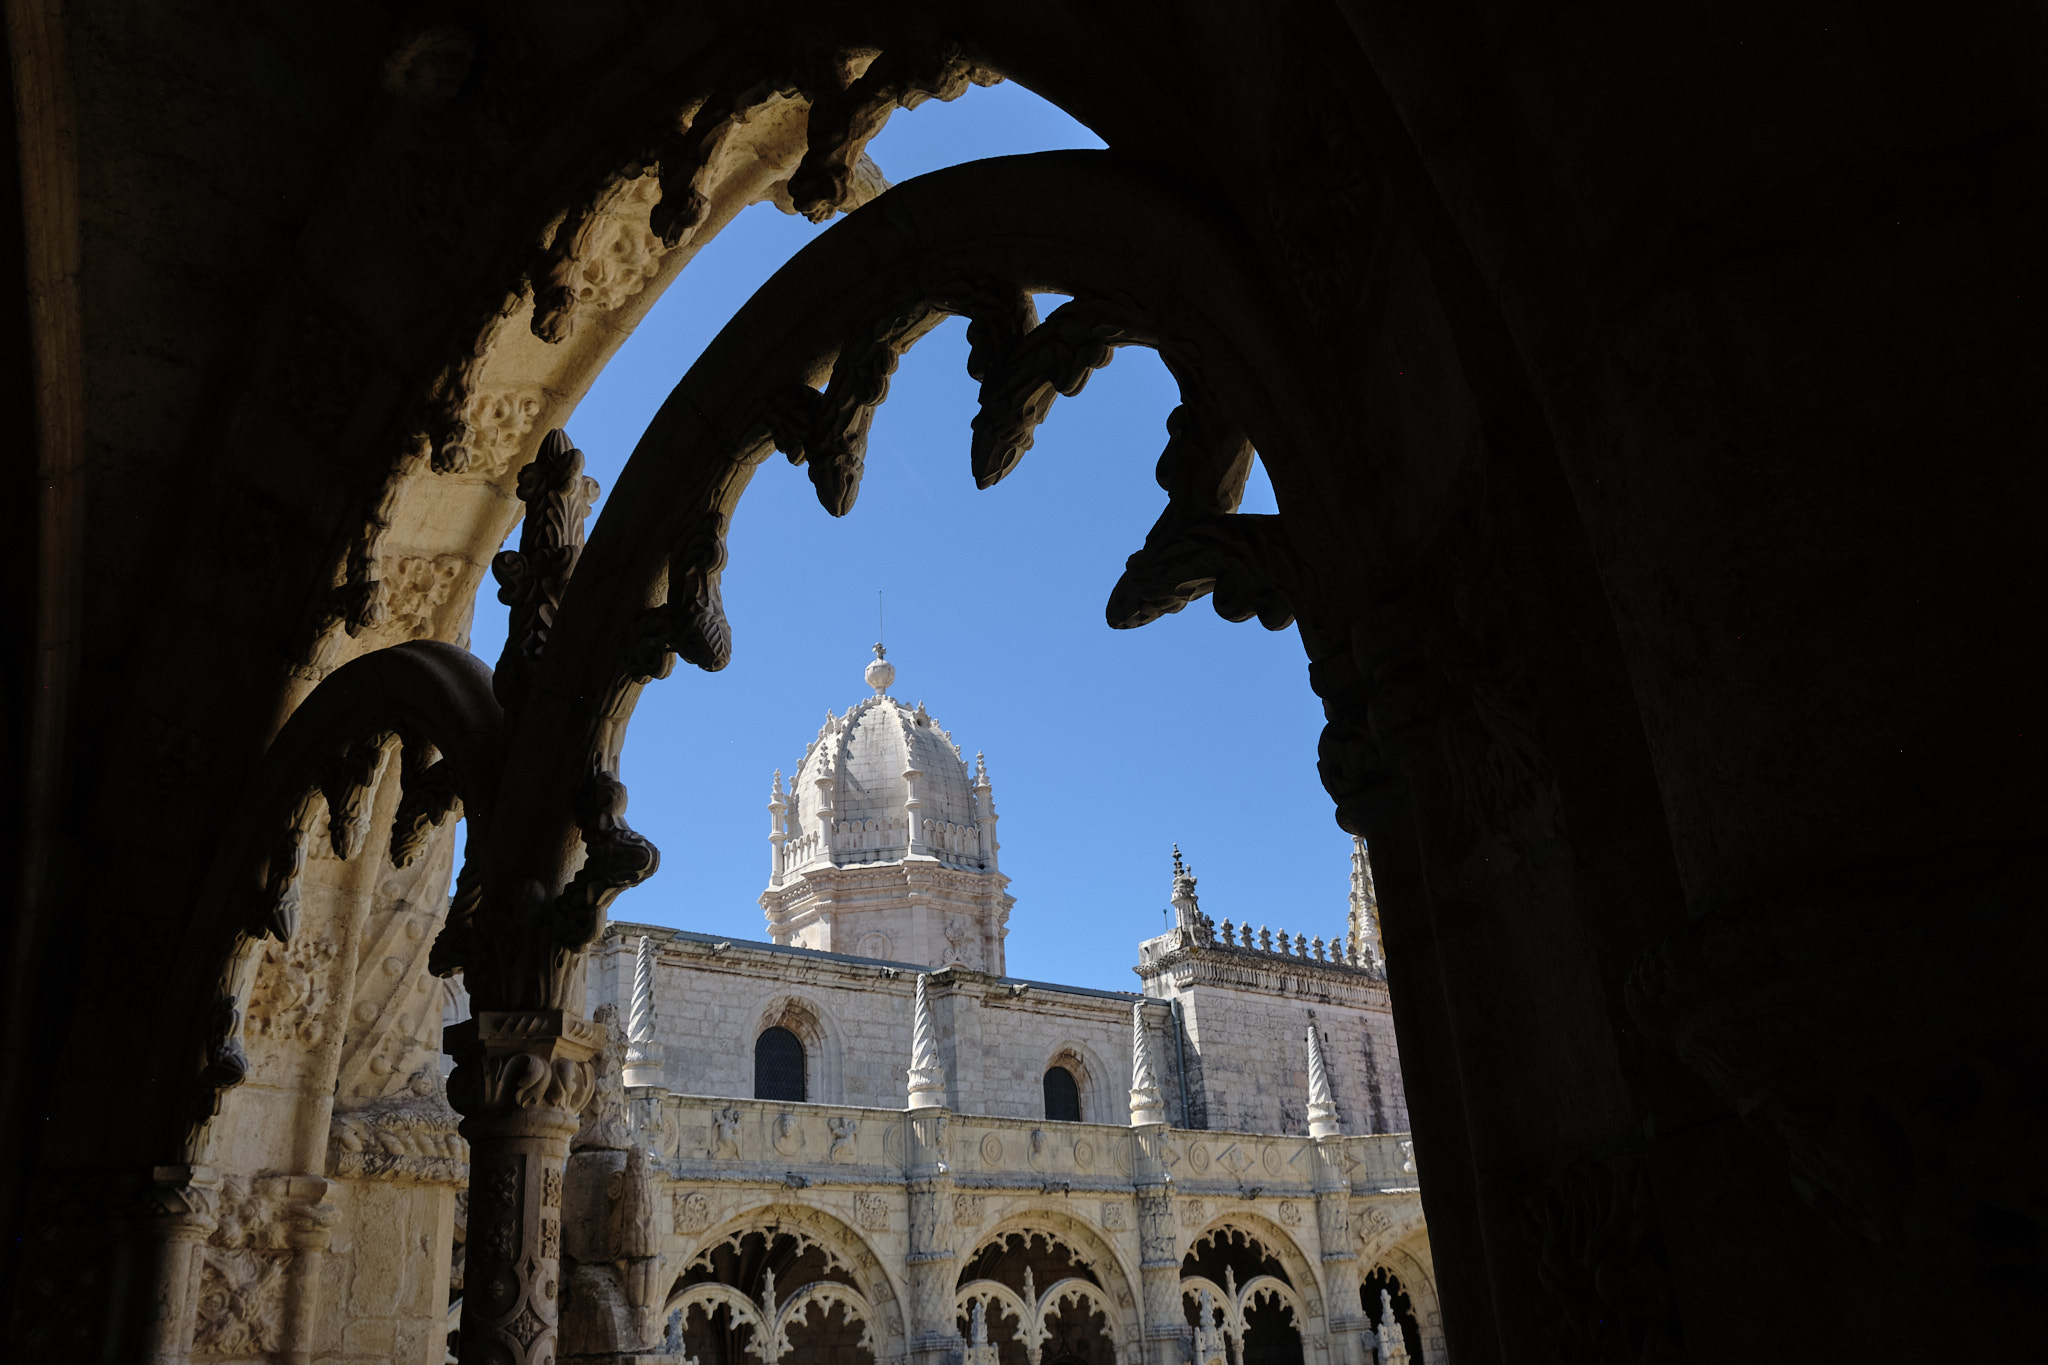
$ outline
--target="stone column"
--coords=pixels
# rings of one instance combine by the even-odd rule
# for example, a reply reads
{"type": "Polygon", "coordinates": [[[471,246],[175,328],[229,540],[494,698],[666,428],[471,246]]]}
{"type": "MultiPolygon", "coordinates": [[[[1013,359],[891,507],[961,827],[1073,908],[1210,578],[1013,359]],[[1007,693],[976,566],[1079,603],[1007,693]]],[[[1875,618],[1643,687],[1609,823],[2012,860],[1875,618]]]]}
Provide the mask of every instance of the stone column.
{"type": "Polygon", "coordinates": [[[216,1226],[216,1201],[220,1183],[219,1174],[203,1164],[155,1167],[146,1205],[157,1232],[160,1254],[146,1348],[148,1365],[183,1365],[188,1360],[194,1329],[200,1249],[216,1226]]]}
{"type": "Polygon", "coordinates": [[[1318,1138],[1315,1153],[1315,1194],[1321,1262],[1326,1293],[1325,1307],[1333,1365],[1363,1365],[1370,1360],[1375,1339],[1370,1321],[1360,1305],[1360,1277],[1349,1224],[1350,1183],[1344,1172],[1344,1137],[1333,1135],[1318,1138]]]}
{"type": "Polygon", "coordinates": [[[562,1196],[569,1141],[595,1085],[591,1059],[603,1042],[596,1024],[558,1008],[517,1011],[485,1011],[447,1031],[446,1047],[459,1061],[448,1085],[451,1102],[465,1115],[460,1131],[471,1147],[471,1178],[460,1359],[467,1365],[553,1365],[557,1351],[562,1196]]]}
{"type": "Polygon", "coordinates": [[[1180,1297],[1180,1241],[1174,1215],[1172,1177],[1166,1158],[1169,1127],[1163,1123],[1133,1126],[1133,1171],[1139,1219],[1144,1360],[1176,1363],[1187,1358],[1189,1332],[1180,1297]]]}
{"type": "Polygon", "coordinates": [[[290,1178],[285,1195],[289,1202],[287,1242],[294,1252],[286,1294],[283,1325],[283,1348],[279,1354],[283,1365],[310,1365],[315,1347],[323,1266],[340,1209],[324,1201],[332,1186],[320,1176],[304,1175],[290,1178]]]}
{"type": "Polygon", "coordinates": [[[950,1111],[940,1106],[911,1110],[907,1178],[909,1205],[910,1250],[906,1258],[909,1287],[908,1361],[915,1365],[953,1365],[963,1344],[955,1325],[954,1303],[957,1263],[950,1206],[954,1189],[946,1145],[950,1111]]]}

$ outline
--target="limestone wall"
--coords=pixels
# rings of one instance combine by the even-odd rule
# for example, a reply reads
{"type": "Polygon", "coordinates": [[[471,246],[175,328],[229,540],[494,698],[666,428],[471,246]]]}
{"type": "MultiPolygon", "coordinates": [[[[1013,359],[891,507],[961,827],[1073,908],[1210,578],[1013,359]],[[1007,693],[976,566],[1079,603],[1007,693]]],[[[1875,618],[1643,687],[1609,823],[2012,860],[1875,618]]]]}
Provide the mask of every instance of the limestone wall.
{"type": "MultiPolygon", "coordinates": [[[[916,967],[630,924],[615,924],[590,956],[589,1003],[629,1006],[636,938],[644,932],[657,941],[656,1010],[658,1040],[664,1045],[666,1088],[682,1094],[750,1098],[754,1095],[753,1055],[757,1035],[769,1026],[787,1027],[805,1041],[809,1100],[898,1109],[906,1104],[916,967]]],[[[1019,982],[954,967],[931,974],[930,992],[951,1109],[1030,1120],[1043,1116],[1042,1076],[1055,1061],[1069,1067],[1079,1081],[1084,1120],[1127,1121],[1133,995],[1019,982]]],[[[1146,1007],[1153,1048],[1172,1118],[1181,1118],[1171,1009],[1162,1002],[1146,1007]]]]}

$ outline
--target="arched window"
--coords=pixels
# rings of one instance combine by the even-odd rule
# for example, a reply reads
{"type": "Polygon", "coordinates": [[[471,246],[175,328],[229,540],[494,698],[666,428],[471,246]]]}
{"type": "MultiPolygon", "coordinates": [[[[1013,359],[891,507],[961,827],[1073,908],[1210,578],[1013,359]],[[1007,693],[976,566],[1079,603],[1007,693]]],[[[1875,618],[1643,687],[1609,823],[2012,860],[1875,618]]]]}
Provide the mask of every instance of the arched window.
{"type": "Polygon", "coordinates": [[[764,1030],[756,1040],[754,1098],[801,1102],[807,1098],[805,1050],[800,1039],[788,1029],[777,1026],[764,1030]]]}
{"type": "Polygon", "coordinates": [[[1081,1122],[1082,1116],[1078,1085],[1072,1072],[1063,1065],[1054,1065],[1044,1074],[1043,1087],[1045,1116],[1047,1120],[1081,1122]]]}

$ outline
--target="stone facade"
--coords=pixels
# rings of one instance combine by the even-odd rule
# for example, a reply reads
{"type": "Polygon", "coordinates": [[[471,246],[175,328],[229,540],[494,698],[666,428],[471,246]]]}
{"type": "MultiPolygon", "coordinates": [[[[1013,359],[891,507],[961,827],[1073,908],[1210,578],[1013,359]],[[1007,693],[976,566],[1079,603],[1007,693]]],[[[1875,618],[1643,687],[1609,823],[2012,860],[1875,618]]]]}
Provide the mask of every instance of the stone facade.
{"type": "MultiPolygon", "coordinates": [[[[625,1147],[647,1150],[665,1284],[663,1349],[693,1359],[876,1361],[1182,1361],[1188,1349],[1322,1362],[1444,1358],[1433,1284],[1363,843],[1355,848],[1352,903],[1343,931],[1328,940],[1214,922],[1175,850],[1175,929],[1138,945],[1140,992],[1111,992],[1014,979],[966,966],[913,928],[923,911],[915,878],[938,870],[985,879],[1003,914],[985,921],[999,961],[1010,901],[998,878],[985,764],[973,776],[931,717],[885,695],[894,668],[879,657],[867,672],[876,697],[828,721],[797,772],[808,801],[773,784],[771,889],[761,898],[775,942],[750,942],[633,923],[613,923],[588,958],[587,996],[600,1018],[630,1021],[622,1059],[625,1147]],[[959,768],[924,790],[938,811],[930,826],[990,832],[955,849],[915,846],[884,816],[864,845],[843,817],[860,800],[881,811],[913,799],[901,770],[959,768]],[[926,948],[922,960],[861,956],[806,946],[853,932],[926,948]],[[858,916],[815,911],[819,883],[854,873],[872,890],[858,916]],[[1072,1079],[1079,1118],[1053,1116],[1046,1081],[1058,1069],[1072,1079]],[[802,1049],[798,1083],[787,1051],[758,1063],[767,1030],[786,1030],[802,1049]]],[[[658,1296],[621,1291],[602,1339],[623,1339],[658,1296]]],[[[589,1218],[572,1187],[564,1219],[589,1218]]]]}

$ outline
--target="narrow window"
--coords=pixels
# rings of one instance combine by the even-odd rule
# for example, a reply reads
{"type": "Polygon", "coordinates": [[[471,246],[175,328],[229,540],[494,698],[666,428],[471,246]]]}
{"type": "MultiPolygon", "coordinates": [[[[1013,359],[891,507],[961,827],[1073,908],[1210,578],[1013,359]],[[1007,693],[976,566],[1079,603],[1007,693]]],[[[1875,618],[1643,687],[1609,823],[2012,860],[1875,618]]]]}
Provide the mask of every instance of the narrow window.
{"type": "Polygon", "coordinates": [[[758,1036],[755,1051],[755,1098],[799,1102],[806,1100],[805,1053],[801,1040],[789,1030],[778,1026],[769,1028],[758,1036]]]}
{"type": "Polygon", "coordinates": [[[1055,1065],[1044,1074],[1043,1087],[1045,1116],[1048,1120],[1081,1122],[1082,1116],[1077,1083],[1073,1074],[1065,1066],[1055,1065]]]}

